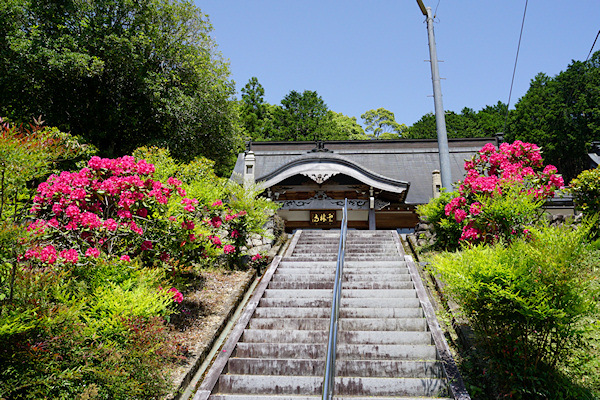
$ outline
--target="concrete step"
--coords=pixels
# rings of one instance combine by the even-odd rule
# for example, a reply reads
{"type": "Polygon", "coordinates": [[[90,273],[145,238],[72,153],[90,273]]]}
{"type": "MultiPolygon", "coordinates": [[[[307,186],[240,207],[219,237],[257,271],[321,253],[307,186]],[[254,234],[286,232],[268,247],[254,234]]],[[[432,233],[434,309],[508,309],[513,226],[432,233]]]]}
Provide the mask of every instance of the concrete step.
{"type": "MultiPolygon", "coordinates": [[[[416,297],[416,293],[414,289],[349,289],[342,291],[342,299],[349,298],[368,298],[386,298],[391,299],[408,298],[412,298],[416,297]]],[[[297,298],[303,298],[324,299],[332,296],[332,290],[328,289],[266,289],[264,297],[269,298],[277,297],[290,299],[297,298]]]]}
{"type": "MultiPolygon", "coordinates": [[[[346,253],[375,252],[382,252],[389,251],[397,254],[397,247],[393,244],[364,243],[358,244],[347,244],[346,249],[346,253]]],[[[328,252],[337,253],[339,249],[339,243],[332,244],[324,243],[300,243],[294,247],[294,253],[299,253],[303,252],[316,253],[328,252]]]]}
{"type": "MultiPolygon", "coordinates": [[[[425,318],[388,318],[384,319],[376,318],[344,318],[339,321],[339,329],[346,331],[363,331],[367,330],[378,331],[390,331],[394,330],[403,331],[424,331],[428,328],[425,318]]],[[[330,322],[328,318],[252,318],[248,326],[249,329],[266,329],[309,330],[328,330],[330,322]]]]}
{"type": "MultiPolygon", "coordinates": [[[[419,318],[423,317],[423,310],[416,303],[412,307],[400,308],[370,308],[366,307],[362,308],[356,308],[344,307],[340,309],[340,318],[419,318]]],[[[405,301],[413,301],[413,299],[405,299],[405,301]]]]}
{"type": "MultiPolygon", "coordinates": [[[[357,240],[352,239],[346,241],[346,248],[349,249],[365,247],[370,246],[378,247],[397,248],[396,244],[387,240],[383,239],[379,239],[357,240]]],[[[296,245],[294,249],[303,249],[310,245],[314,245],[326,247],[331,248],[336,248],[336,252],[339,245],[339,239],[330,240],[330,239],[320,240],[316,238],[314,239],[304,240],[300,240],[296,245]]]]}
{"type": "Polygon", "coordinates": [[[239,342],[236,347],[233,356],[241,358],[265,358],[288,359],[312,359],[325,360],[327,343],[318,344],[290,343],[283,344],[279,343],[253,343],[239,342]]]}
{"type": "MultiPolygon", "coordinates": [[[[388,275],[392,274],[403,275],[409,275],[409,271],[406,267],[398,266],[374,266],[370,268],[364,267],[344,266],[343,276],[358,275],[376,275],[384,274],[388,275]]],[[[335,276],[335,268],[324,266],[284,266],[279,269],[275,275],[299,274],[310,275],[326,275],[335,276]]]]}
{"type": "MultiPolygon", "coordinates": [[[[335,393],[339,395],[360,395],[367,396],[375,394],[385,396],[439,396],[447,394],[447,387],[444,379],[430,378],[390,378],[368,377],[337,377],[335,381],[335,393]]],[[[322,387],[322,376],[291,376],[255,375],[226,375],[219,377],[218,388],[219,393],[262,394],[320,395],[322,387]]]]}
{"type": "MultiPolygon", "coordinates": [[[[416,296],[409,298],[397,298],[393,299],[387,298],[342,298],[340,305],[344,308],[401,308],[420,307],[420,301],[416,296]]],[[[264,307],[331,307],[331,297],[313,298],[289,298],[281,297],[263,298],[259,302],[259,306],[264,307]]]]}
{"type": "MultiPolygon", "coordinates": [[[[434,345],[406,344],[392,344],[388,345],[368,344],[339,344],[337,352],[338,360],[422,360],[436,361],[438,356],[434,345]]],[[[324,360],[326,353],[326,343],[320,344],[292,343],[257,343],[239,342],[233,354],[235,357],[246,358],[307,359],[319,359],[324,360]]]]}
{"type": "Polygon", "coordinates": [[[248,326],[249,329],[269,329],[306,330],[324,330],[328,329],[330,322],[329,318],[252,318],[248,326]]]}
{"type": "Polygon", "coordinates": [[[437,352],[434,345],[408,344],[391,344],[387,345],[369,344],[338,344],[337,355],[338,359],[343,360],[353,359],[354,360],[428,360],[433,361],[437,360],[437,352]]]}
{"type": "MultiPolygon", "coordinates": [[[[443,370],[439,361],[398,361],[376,360],[340,360],[336,365],[336,376],[360,376],[368,371],[370,377],[415,377],[438,378],[443,377],[443,370]]],[[[301,359],[285,359],[230,358],[227,373],[243,375],[265,375],[267,370],[273,375],[308,376],[323,376],[325,360],[301,359]]]]}
{"type": "MultiPolygon", "coordinates": [[[[344,282],[378,282],[383,281],[385,282],[412,281],[407,269],[405,273],[362,273],[358,272],[354,273],[345,273],[342,280],[344,282]]],[[[335,277],[335,273],[325,274],[327,273],[317,274],[282,273],[273,275],[271,282],[333,282],[335,277]]]]}
{"type": "MultiPolygon", "coordinates": [[[[368,268],[379,267],[377,268],[390,267],[402,267],[406,268],[406,263],[401,260],[395,260],[389,261],[383,260],[375,262],[371,261],[350,261],[346,260],[344,264],[344,269],[355,267],[359,268],[363,267],[368,268]]],[[[281,261],[278,271],[280,268],[299,267],[306,268],[315,266],[326,267],[331,267],[335,272],[336,260],[325,261],[313,260],[303,261],[293,260],[287,257],[281,261]]]]}
{"type": "MultiPolygon", "coordinates": [[[[369,261],[373,262],[384,261],[391,261],[400,260],[400,256],[396,255],[392,256],[380,255],[355,255],[351,254],[346,256],[345,261],[369,261]]],[[[319,254],[310,255],[302,254],[297,256],[293,255],[287,258],[288,260],[299,261],[306,261],[310,262],[323,261],[337,261],[337,255],[332,255],[330,256],[319,254]]]]}
{"type": "MultiPolygon", "coordinates": [[[[338,337],[339,343],[358,344],[432,344],[431,336],[429,332],[423,330],[419,331],[357,331],[346,330],[338,333],[338,337]]],[[[300,330],[254,329],[246,329],[243,334],[241,341],[249,343],[323,343],[327,341],[328,337],[328,330],[300,330]]]]}
{"type": "Polygon", "coordinates": [[[316,343],[326,343],[328,338],[328,332],[325,330],[301,330],[279,329],[257,329],[251,328],[245,330],[240,341],[248,343],[305,343],[309,344],[316,343]]]}
{"type": "MultiPolygon", "coordinates": [[[[412,289],[413,287],[412,281],[390,281],[378,282],[372,281],[370,282],[343,282],[342,289],[408,289],[412,289]]],[[[288,281],[272,282],[268,285],[269,289],[332,289],[334,284],[333,279],[329,281],[313,282],[315,281],[302,281],[292,282],[288,281]]]]}
{"type": "MultiPolygon", "coordinates": [[[[345,262],[362,261],[374,262],[381,261],[392,261],[399,260],[399,256],[395,253],[387,253],[382,252],[378,253],[345,253],[345,262]]],[[[337,261],[337,254],[326,254],[322,253],[318,254],[313,254],[301,253],[299,254],[294,254],[288,259],[290,260],[314,262],[325,261],[333,262],[337,261]]]]}
{"type": "MultiPolygon", "coordinates": [[[[316,396],[276,395],[250,395],[228,394],[218,394],[209,396],[209,400],[319,400],[323,397],[320,395],[316,396]]],[[[362,397],[352,396],[348,397],[344,396],[334,396],[334,399],[339,400],[421,400],[428,399],[425,397],[406,397],[404,396],[400,397],[396,396],[392,397],[383,397],[379,396],[375,397],[362,397]]],[[[436,400],[453,400],[448,398],[435,397],[436,400]]],[[[434,399],[433,397],[429,397],[427,398],[434,399]]]]}
{"type": "Polygon", "coordinates": [[[379,268],[386,267],[402,267],[406,268],[406,262],[402,260],[391,260],[393,261],[381,260],[377,261],[375,265],[372,261],[345,260],[344,268],[349,267],[361,267],[372,268],[376,266],[379,268]]]}
{"type": "MultiPolygon", "coordinates": [[[[346,251],[358,251],[366,249],[392,249],[397,251],[397,244],[384,241],[346,241],[346,251]]],[[[310,251],[316,247],[320,250],[333,251],[337,252],[339,248],[339,240],[331,241],[325,241],[315,240],[313,241],[299,241],[294,248],[294,251],[310,251]]]]}
{"type": "MultiPolygon", "coordinates": [[[[340,330],[344,331],[427,331],[427,323],[425,318],[342,318],[339,322],[340,330]]],[[[383,332],[377,332],[380,333],[383,335],[383,332]]]]}
{"type": "MultiPolygon", "coordinates": [[[[421,308],[416,307],[410,308],[340,308],[340,318],[419,318],[423,317],[423,312],[421,308]]],[[[261,318],[329,318],[331,314],[331,307],[258,307],[254,313],[254,317],[261,318]]]]}
{"type": "Polygon", "coordinates": [[[269,298],[273,297],[290,299],[299,298],[303,298],[322,299],[331,298],[332,294],[332,289],[267,289],[265,291],[264,298],[269,298]]]}
{"type": "Polygon", "coordinates": [[[416,297],[416,293],[414,289],[354,289],[342,290],[342,298],[389,298],[391,299],[416,297]]]}
{"type": "MultiPolygon", "coordinates": [[[[358,237],[354,236],[346,236],[346,244],[367,243],[394,243],[390,241],[391,237],[383,235],[385,236],[358,237]]],[[[303,236],[299,239],[298,244],[301,244],[309,242],[328,242],[332,242],[339,243],[340,235],[318,236],[303,236]]]]}

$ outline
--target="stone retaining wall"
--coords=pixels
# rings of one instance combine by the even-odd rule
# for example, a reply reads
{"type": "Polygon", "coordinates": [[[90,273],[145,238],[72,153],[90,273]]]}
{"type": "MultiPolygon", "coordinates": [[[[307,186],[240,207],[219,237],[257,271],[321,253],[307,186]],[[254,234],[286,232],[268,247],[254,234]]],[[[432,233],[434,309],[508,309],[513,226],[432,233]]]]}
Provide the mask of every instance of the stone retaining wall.
{"type": "Polygon", "coordinates": [[[284,221],[275,213],[264,225],[265,231],[265,235],[263,236],[257,234],[253,234],[248,238],[246,246],[241,250],[252,256],[259,253],[263,254],[268,253],[277,245],[286,240],[284,221]]]}

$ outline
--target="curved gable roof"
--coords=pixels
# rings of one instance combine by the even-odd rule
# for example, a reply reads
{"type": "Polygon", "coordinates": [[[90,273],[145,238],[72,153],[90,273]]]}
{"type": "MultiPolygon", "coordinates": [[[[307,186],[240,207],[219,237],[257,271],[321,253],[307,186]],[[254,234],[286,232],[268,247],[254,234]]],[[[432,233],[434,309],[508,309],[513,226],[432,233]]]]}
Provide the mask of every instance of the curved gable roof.
{"type": "Polygon", "coordinates": [[[331,153],[313,153],[300,156],[283,165],[271,172],[257,178],[256,181],[261,183],[265,187],[270,187],[290,177],[297,175],[304,175],[309,177],[318,183],[322,183],[328,180],[329,178],[338,174],[343,174],[354,178],[365,184],[381,190],[399,194],[405,192],[410,187],[410,182],[392,179],[374,172],[345,157],[331,153]]]}

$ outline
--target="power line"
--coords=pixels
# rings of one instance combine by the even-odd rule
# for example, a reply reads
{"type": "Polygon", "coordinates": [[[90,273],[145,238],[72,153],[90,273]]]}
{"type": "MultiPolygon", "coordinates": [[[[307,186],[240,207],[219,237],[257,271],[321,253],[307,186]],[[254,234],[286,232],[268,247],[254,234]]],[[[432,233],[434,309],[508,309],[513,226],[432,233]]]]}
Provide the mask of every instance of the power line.
{"type": "Polygon", "coordinates": [[[523,16],[518,45],[514,66],[511,83],[508,100],[504,126],[503,131],[505,134],[508,119],[509,109],[512,93],[517,64],[520,48],[525,19],[528,4],[528,0],[526,0],[525,5],[523,16]]]}
{"type": "Polygon", "coordinates": [[[587,62],[590,56],[591,55],[599,36],[600,36],[600,30],[599,30],[597,35],[593,43],[589,53],[585,61],[587,62]]]}

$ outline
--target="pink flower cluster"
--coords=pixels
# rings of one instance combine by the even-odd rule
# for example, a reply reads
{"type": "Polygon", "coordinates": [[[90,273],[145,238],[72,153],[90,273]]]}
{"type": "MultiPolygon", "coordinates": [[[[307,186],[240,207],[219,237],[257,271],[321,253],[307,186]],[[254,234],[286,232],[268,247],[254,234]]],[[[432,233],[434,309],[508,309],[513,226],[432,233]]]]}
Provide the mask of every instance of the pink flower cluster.
{"type": "Polygon", "coordinates": [[[114,175],[133,174],[152,175],[155,171],[154,165],[147,163],[144,159],[136,163],[135,158],[130,156],[114,159],[101,158],[97,156],[93,156],[88,163],[89,167],[95,170],[109,172],[114,175]]]}
{"type": "Polygon", "coordinates": [[[467,172],[466,177],[460,184],[458,188],[458,195],[447,204],[444,211],[447,216],[453,216],[457,223],[464,224],[461,239],[465,241],[476,242],[484,238],[484,232],[477,228],[474,222],[482,211],[482,204],[477,200],[477,196],[501,196],[505,188],[517,184],[522,185],[526,193],[533,194],[536,199],[546,199],[552,197],[556,190],[564,186],[564,182],[554,166],[548,164],[542,171],[543,163],[540,148],[534,144],[516,141],[512,143],[502,143],[498,149],[491,143],[486,144],[471,160],[466,161],[464,167],[467,172]]]}
{"type": "Polygon", "coordinates": [[[55,247],[51,245],[48,245],[42,248],[30,248],[25,252],[24,257],[27,260],[33,258],[37,259],[44,263],[50,264],[54,264],[57,260],[58,255],[55,247]]]}
{"type": "Polygon", "coordinates": [[[176,289],[177,288],[171,287],[167,292],[173,293],[173,301],[175,301],[177,303],[181,303],[183,300],[183,294],[176,289]]]}
{"type": "Polygon", "coordinates": [[[229,245],[223,245],[223,251],[225,254],[229,254],[235,252],[235,246],[227,244],[229,245]]]}
{"type": "Polygon", "coordinates": [[[184,198],[181,200],[181,204],[184,205],[184,210],[190,212],[194,212],[195,210],[195,205],[199,204],[198,203],[198,200],[194,198],[184,198]]]}
{"type": "MultiPolygon", "coordinates": [[[[151,224],[150,218],[157,218],[153,207],[166,205],[173,191],[184,197],[186,192],[181,188],[181,181],[172,177],[167,180],[167,184],[151,179],[156,167],[144,160],[136,161],[131,155],[113,159],[94,157],[90,158],[87,167],[77,172],[62,172],[57,175],[52,175],[38,187],[31,212],[40,218],[29,226],[29,231],[40,234],[46,232],[61,238],[70,235],[69,243],[78,242],[86,257],[98,258],[101,250],[107,250],[105,244],[113,237],[127,235],[142,236],[151,224]]],[[[34,258],[47,263],[54,263],[57,257],[50,250],[45,248],[41,250],[31,249],[26,254],[26,258],[34,258]]],[[[67,248],[58,255],[65,263],[77,263],[81,256],[76,250],[67,248]]],[[[198,200],[183,197],[182,202],[186,211],[194,211],[198,200]]],[[[150,240],[137,240],[131,241],[141,243],[141,250],[151,250],[154,246],[150,240]]],[[[193,222],[189,221],[186,226],[188,230],[193,229],[193,222]]],[[[120,249],[126,252],[134,249],[120,249]]]]}

